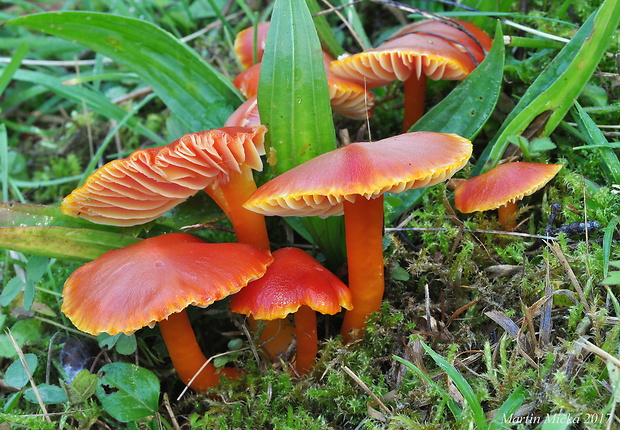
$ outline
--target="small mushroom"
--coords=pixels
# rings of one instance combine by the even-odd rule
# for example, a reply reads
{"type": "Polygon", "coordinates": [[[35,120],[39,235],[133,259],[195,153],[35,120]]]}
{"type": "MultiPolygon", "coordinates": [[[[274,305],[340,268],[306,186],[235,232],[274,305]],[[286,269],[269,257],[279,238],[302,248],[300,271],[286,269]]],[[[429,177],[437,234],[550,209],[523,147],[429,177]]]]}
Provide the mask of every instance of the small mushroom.
{"type": "Polygon", "coordinates": [[[294,216],[327,216],[344,214],[349,281],[354,308],[346,313],[342,331],[343,337],[348,341],[361,333],[370,314],[379,310],[384,290],[384,266],[382,250],[383,226],[383,196],[385,192],[398,193],[414,188],[430,186],[446,180],[466,164],[472,152],[471,141],[456,135],[426,132],[404,134],[375,142],[353,143],[321,155],[286,172],[263,185],[244,203],[247,208],[265,215],[294,216]]]}
{"type": "Polygon", "coordinates": [[[237,372],[233,369],[223,369],[220,373],[211,362],[199,373],[200,369],[207,361],[197,342],[185,310],[190,305],[205,307],[238,291],[251,281],[261,277],[273,259],[269,253],[248,245],[233,243],[207,243],[192,235],[181,233],[172,233],[147,239],[117,250],[110,251],[77,269],[67,280],[64,286],[62,311],[78,329],[94,335],[105,333],[112,335],[119,333],[132,333],[144,327],[158,323],[175,369],[182,381],[197,391],[207,390],[218,383],[220,375],[234,377],[237,372]]]}
{"type": "Polygon", "coordinates": [[[508,162],[494,168],[485,173],[463,181],[454,189],[454,200],[456,208],[463,213],[498,209],[498,219],[504,230],[511,231],[516,227],[516,202],[544,187],[559,171],[563,166],[559,164],[552,164],[521,162],[508,162]]]}
{"type": "Polygon", "coordinates": [[[351,295],[345,284],[336,276],[323,267],[312,257],[302,249],[287,247],[273,252],[274,260],[263,277],[251,283],[232,297],[230,303],[231,311],[254,317],[255,319],[268,321],[284,319],[290,314],[294,314],[295,332],[297,347],[295,367],[298,374],[304,374],[310,371],[315,362],[318,346],[316,312],[332,315],[340,311],[342,307],[352,309],[351,295]]]}

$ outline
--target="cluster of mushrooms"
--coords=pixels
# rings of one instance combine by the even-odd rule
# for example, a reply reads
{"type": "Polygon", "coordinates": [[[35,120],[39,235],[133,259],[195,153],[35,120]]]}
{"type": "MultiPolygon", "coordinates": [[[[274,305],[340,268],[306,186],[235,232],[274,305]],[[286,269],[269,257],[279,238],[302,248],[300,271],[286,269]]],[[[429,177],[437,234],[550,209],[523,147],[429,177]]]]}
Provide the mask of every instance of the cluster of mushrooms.
{"type": "MultiPolygon", "coordinates": [[[[266,127],[261,124],[255,97],[260,63],[254,64],[253,49],[257,44],[259,61],[268,26],[267,22],[256,29],[243,30],[235,41],[236,51],[245,69],[234,82],[247,99],[221,128],[187,134],[166,146],[137,150],[126,158],[112,161],[93,173],[85,183],[62,201],[62,212],[101,224],[129,226],[151,222],[202,189],[223,209],[233,225],[238,243],[209,243],[187,233],[172,233],[150,238],[105,254],[75,271],[64,284],[62,310],[77,328],[91,334],[131,333],[158,323],[173,364],[182,381],[198,392],[213,388],[222,376],[232,378],[240,374],[235,368],[216,368],[201,352],[185,310],[189,305],[204,307],[230,296],[230,310],[247,315],[252,331],[258,330],[258,321],[266,321],[264,354],[272,358],[296,340],[295,370],[299,375],[309,372],[317,354],[316,312],[332,315],[346,309],[341,332],[345,343],[362,336],[368,316],[379,310],[384,290],[384,264],[382,252],[384,192],[397,193],[446,181],[467,164],[472,152],[472,142],[457,135],[426,132],[406,133],[379,141],[352,143],[317,157],[256,188],[252,170],[261,170],[266,127]],[[272,251],[264,216],[345,216],[348,286],[303,250],[289,247],[272,251]],[[285,319],[294,313],[294,325],[285,319]]],[[[324,55],[333,111],[357,119],[369,116],[374,96],[367,90],[397,80],[405,81],[405,131],[421,116],[425,79],[462,79],[481,62],[493,41],[474,25],[456,20],[444,22],[430,20],[408,26],[379,47],[338,60],[324,55]]],[[[513,162],[463,182],[455,191],[455,206],[464,213],[507,205],[503,220],[510,220],[515,200],[540,189],[562,166],[513,162]],[[509,181],[503,169],[528,181],[509,181]]]]}

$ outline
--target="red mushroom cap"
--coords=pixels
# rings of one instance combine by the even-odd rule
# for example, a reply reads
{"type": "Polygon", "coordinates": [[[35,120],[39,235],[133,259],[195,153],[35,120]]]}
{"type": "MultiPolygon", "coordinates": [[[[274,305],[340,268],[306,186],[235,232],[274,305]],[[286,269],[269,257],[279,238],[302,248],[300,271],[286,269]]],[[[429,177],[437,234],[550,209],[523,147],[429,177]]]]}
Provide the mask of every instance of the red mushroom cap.
{"type": "Polygon", "coordinates": [[[66,281],[63,291],[64,301],[61,309],[77,328],[91,334],[107,333],[113,335],[119,333],[131,333],[145,326],[154,324],[191,305],[206,307],[214,302],[238,291],[249,282],[262,276],[273,259],[269,253],[249,245],[233,243],[207,243],[192,235],[181,233],[172,233],[144,240],[120,249],[107,252],[100,257],[80,267],[66,281]]]}
{"type": "Polygon", "coordinates": [[[351,294],[345,284],[336,276],[319,264],[316,260],[303,250],[296,248],[282,248],[273,253],[274,260],[263,277],[250,283],[231,298],[230,305],[233,312],[244,314],[262,320],[284,319],[288,314],[295,313],[300,307],[305,305],[318,312],[332,315],[340,311],[342,307],[346,309],[352,309],[351,294]]]}
{"type": "Polygon", "coordinates": [[[522,162],[509,162],[498,166],[485,173],[469,179],[461,183],[454,191],[455,206],[460,212],[465,213],[495,209],[508,203],[517,201],[539,190],[551,180],[563,166],[558,164],[549,164],[522,162]]]}
{"type": "Polygon", "coordinates": [[[359,195],[369,200],[386,192],[399,193],[409,189],[430,186],[446,180],[466,164],[472,152],[472,146],[470,141],[457,135],[427,132],[413,132],[374,142],[354,143],[318,156],[280,175],[257,189],[244,205],[248,209],[267,215],[294,216],[324,216],[343,214],[343,200],[353,202],[359,195]]]}

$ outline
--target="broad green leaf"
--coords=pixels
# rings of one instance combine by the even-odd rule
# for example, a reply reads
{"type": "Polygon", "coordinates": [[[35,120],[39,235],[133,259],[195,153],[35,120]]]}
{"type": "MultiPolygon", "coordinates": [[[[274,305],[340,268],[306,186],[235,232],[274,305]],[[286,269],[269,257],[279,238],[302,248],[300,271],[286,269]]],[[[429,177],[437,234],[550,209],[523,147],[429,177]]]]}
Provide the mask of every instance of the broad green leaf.
{"type": "Polygon", "coordinates": [[[588,146],[596,146],[595,151],[598,151],[600,162],[600,167],[606,179],[610,182],[616,184],[620,184],[620,162],[616,154],[612,148],[604,147],[608,142],[606,138],[596,124],[580,105],[576,100],[575,102],[573,116],[577,124],[579,130],[588,144],[588,146]]]}
{"type": "Polygon", "coordinates": [[[227,118],[242,101],[241,97],[232,84],[223,77],[194,51],[169,33],[152,24],[136,19],[108,14],[88,12],[57,12],[39,14],[22,17],[10,21],[5,25],[20,25],[74,41],[114,60],[130,69],[152,88],[176,117],[184,123],[188,132],[221,127],[227,118]]]}
{"type": "MultiPolygon", "coordinates": [[[[64,390],[58,386],[43,383],[37,385],[37,389],[42,400],[44,404],[51,404],[64,403],[68,401],[66,394],[64,390]]],[[[24,397],[29,401],[34,404],[38,404],[39,402],[36,396],[33,388],[28,388],[24,393],[24,397]]]]}
{"type": "Polygon", "coordinates": [[[6,306],[10,304],[17,296],[23,289],[24,283],[21,279],[17,277],[13,277],[7,282],[2,291],[0,295],[0,306],[6,306]]]}
{"type": "Polygon", "coordinates": [[[80,261],[90,261],[98,257],[105,252],[123,247],[139,241],[139,239],[125,234],[83,228],[51,227],[0,227],[0,247],[30,254],[62,259],[68,259],[80,261]]]}
{"type": "Polygon", "coordinates": [[[152,415],[157,412],[159,402],[160,386],[158,378],[147,369],[128,363],[117,362],[103,366],[99,372],[100,379],[96,391],[96,395],[104,408],[112,417],[121,422],[127,422],[152,415]]]}
{"type": "Polygon", "coordinates": [[[466,79],[462,82],[443,100],[429,111],[417,122],[413,126],[409,131],[429,131],[447,133],[455,133],[472,140],[486,122],[494,110],[500,93],[504,66],[505,52],[501,27],[498,22],[494,44],[491,50],[482,63],[478,65],[466,79]]]}
{"type": "Polygon", "coordinates": [[[304,0],[276,0],[274,6],[270,27],[266,40],[258,91],[258,103],[261,120],[267,127],[266,146],[269,164],[273,174],[278,175],[318,155],[336,148],[335,135],[326,76],[319,39],[310,14],[304,0]]]}
{"type": "Polygon", "coordinates": [[[572,415],[563,413],[548,415],[545,419],[543,425],[539,428],[542,430],[562,430],[569,429],[574,422],[576,418],[572,415]]]}
{"type": "MultiPolygon", "coordinates": [[[[120,121],[126,116],[127,112],[119,106],[113,103],[101,94],[84,86],[79,86],[75,85],[69,86],[62,84],[66,79],[39,72],[20,69],[16,71],[13,77],[16,81],[21,81],[43,86],[49,90],[63,97],[78,103],[85,103],[88,108],[110,119],[120,121]]],[[[162,140],[158,135],[147,128],[139,122],[137,118],[131,118],[126,122],[127,127],[147,138],[161,145],[168,143],[162,140]]]]}
{"type": "MultiPolygon", "coordinates": [[[[270,27],[266,40],[258,92],[258,103],[261,120],[268,128],[265,142],[272,175],[278,175],[321,154],[336,148],[335,133],[321,46],[312,18],[304,0],[275,0],[270,27]]],[[[342,219],[334,217],[325,220],[312,217],[304,217],[301,222],[313,238],[314,243],[320,247],[329,260],[342,262],[344,245],[342,219]]]]}
{"type": "Polygon", "coordinates": [[[477,175],[494,167],[499,163],[508,144],[508,136],[520,134],[539,116],[547,112],[551,113],[542,130],[541,135],[546,136],[550,134],[564,117],[583,88],[589,80],[606,49],[620,20],[620,0],[605,0],[599,9],[590,16],[571,40],[557,55],[528,89],[503,124],[501,128],[480,157],[472,173],[477,175]]]}
{"type": "MultiPolygon", "coordinates": [[[[29,381],[28,373],[25,368],[24,365],[20,359],[16,359],[6,370],[4,377],[4,382],[9,385],[17,388],[21,388],[27,385],[29,381]]],[[[31,375],[35,372],[38,364],[38,360],[35,354],[29,353],[24,354],[24,359],[28,367],[28,369],[31,375]]]]}

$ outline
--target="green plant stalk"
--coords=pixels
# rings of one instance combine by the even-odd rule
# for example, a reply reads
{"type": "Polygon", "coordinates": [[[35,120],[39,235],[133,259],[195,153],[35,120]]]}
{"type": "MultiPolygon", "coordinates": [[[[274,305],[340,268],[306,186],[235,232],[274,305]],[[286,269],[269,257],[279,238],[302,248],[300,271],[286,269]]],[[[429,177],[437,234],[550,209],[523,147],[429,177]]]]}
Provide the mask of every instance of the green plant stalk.
{"type": "Polygon", "coordinates": [[[536,117],[546,111],[553,111],[541,132],[541,136],[548,136],[562,120],[583,88],[587,83],[604,53],[613,34],[620,21],[620,0],[605,0],[599,9],[590,16],[571,40],[558,54],[529,88],[504,122],[502,127],[485,149],[472,171],[472,175],[478,175],[496,166],[500,161],[508,144],[508,136],[520,134],[534,121],[536,117]]]}
{"type": "MultiPolygon", "coordinates": [[[[331,27],[327,21],[325,15],[318,15],[313,18],[316,30],[322,45],[334,58],[336,58],[345,52],[343,48],[336,38],[331,27]]],[[[321,8],[316,0],[306,0],[306,4],[311,14],[315,14],[321,11],[321,8]]]]}

